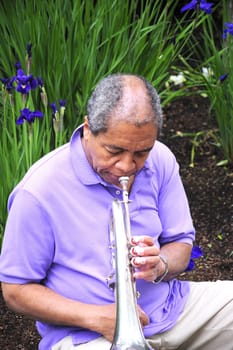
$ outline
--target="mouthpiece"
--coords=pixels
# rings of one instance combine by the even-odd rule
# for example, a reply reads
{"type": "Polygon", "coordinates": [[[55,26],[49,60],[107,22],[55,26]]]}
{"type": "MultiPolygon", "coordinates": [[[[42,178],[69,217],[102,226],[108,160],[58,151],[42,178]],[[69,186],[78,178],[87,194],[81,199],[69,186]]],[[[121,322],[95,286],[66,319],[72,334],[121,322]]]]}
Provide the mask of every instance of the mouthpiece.
{"type": "Polygon", "coordinates": [[[123,198],[123,202],[128,203],[128,185],[129,177],[127,176],[123,176],[119,178],[119,181],[122,187],[123,192],[122,196],[123,198]]]}

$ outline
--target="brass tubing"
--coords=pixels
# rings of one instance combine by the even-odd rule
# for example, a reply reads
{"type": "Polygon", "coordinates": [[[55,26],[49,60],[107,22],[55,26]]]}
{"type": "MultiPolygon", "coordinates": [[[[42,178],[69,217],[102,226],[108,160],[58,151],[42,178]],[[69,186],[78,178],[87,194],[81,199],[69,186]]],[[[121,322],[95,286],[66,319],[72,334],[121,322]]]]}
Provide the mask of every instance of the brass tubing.
{"type": "Polygon", "coordinates": [[[137,298],[134,278],[132,276],[133,269],[130,263],[129,254],[130,240],[131,234],[130,229],[129,204],[127,186],[129,178],[127,177],[119,178],[123,191],[123,200],[114,199],[112,205],[113,223],[113,227],[115,243],[116,275],[116,286],[115,284],[117,314],[114,338],[110,350],[150,350],[152,349],[144,337],[142,327],[139,319],[137,307],[137,298]]]}

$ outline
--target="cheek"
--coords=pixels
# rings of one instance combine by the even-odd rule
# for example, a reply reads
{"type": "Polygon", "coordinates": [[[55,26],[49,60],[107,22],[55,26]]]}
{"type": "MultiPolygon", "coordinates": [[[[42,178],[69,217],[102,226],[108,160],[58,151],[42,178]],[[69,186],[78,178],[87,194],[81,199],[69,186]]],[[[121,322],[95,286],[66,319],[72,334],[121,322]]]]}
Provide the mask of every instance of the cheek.
{"type": "Polygon", "coordinates": [[[103,159],[96,162],[96,168],[100,170],[106,170],[112,168],[114,168],[115,162],[116,161],[111,160],[103,159]]]}
{"type": "Polygon", "coordinates": [[[145,162],[148,157],[149,156],[144,156],[146,157],[136,159],[135,161],[137,168],[137,170],[139,170],[144,166],[145,162]]]}
{"type": "Polygon", "coordinates": [[[102,170],[107,169],[113,166],[116,160],[108,155],[104,154],[106,153],[100,150],[96,149],[93,152],[93,159],[92,157],[93,165],[94,169],[98,171],[102,170]]]}

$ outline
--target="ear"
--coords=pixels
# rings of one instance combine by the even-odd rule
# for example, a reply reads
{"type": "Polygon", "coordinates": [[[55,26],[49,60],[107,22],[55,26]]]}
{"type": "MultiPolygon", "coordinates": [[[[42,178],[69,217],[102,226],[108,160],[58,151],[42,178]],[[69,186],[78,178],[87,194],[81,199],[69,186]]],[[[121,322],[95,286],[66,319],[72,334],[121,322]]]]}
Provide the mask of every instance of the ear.
{"type": "Polygon", "coordinates": [[[85,140],[87,140],[91,132],[89,125],[88,118],[87,116],[84,117],[83,130],[83,136],[85,140]]]}

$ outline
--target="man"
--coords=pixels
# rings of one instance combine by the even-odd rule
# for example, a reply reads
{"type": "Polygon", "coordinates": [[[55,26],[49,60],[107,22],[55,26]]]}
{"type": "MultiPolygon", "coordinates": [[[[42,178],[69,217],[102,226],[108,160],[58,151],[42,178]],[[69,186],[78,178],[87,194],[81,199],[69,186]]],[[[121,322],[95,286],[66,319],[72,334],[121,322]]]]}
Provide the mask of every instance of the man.
{"type": "Polygon", "coordinates": [[[133,237],[132,262],[136,269],[134,275],[140,295],[138,302],[139,317],[146,337],[154,349],[177,349],[182,350],[207,349],[233,349],[233,319],[231,315],[233,310],[233,282],[203,283],[191,283],[174,278],[185,270],[189,262],[194,236],[194,230],[186,197],[179,173],[179,169],[174,156],[166,146],[157,140],[162,125],[162,115],[159,98],[153,87],[144,78],[128,74],[115,74],[104,79],[99,83],[89,100],[84,124],[75,131],[69,143],[47,155],[34,165],[10,195],[9,202],[9,214],[4,237],[0,266],[3,294],[8,305],[14,310],[37,320],[37,326],[42,338],[39,346],[40,350],[91,349],[110,349],[113,338],[116,318],[114,293],[109,287],[108,282],[113,271],[110,230],[111,206],[114,198],[122,199],[122,190],[118,179],[122,176],[129,176],[130,219],[133,237]]]}

